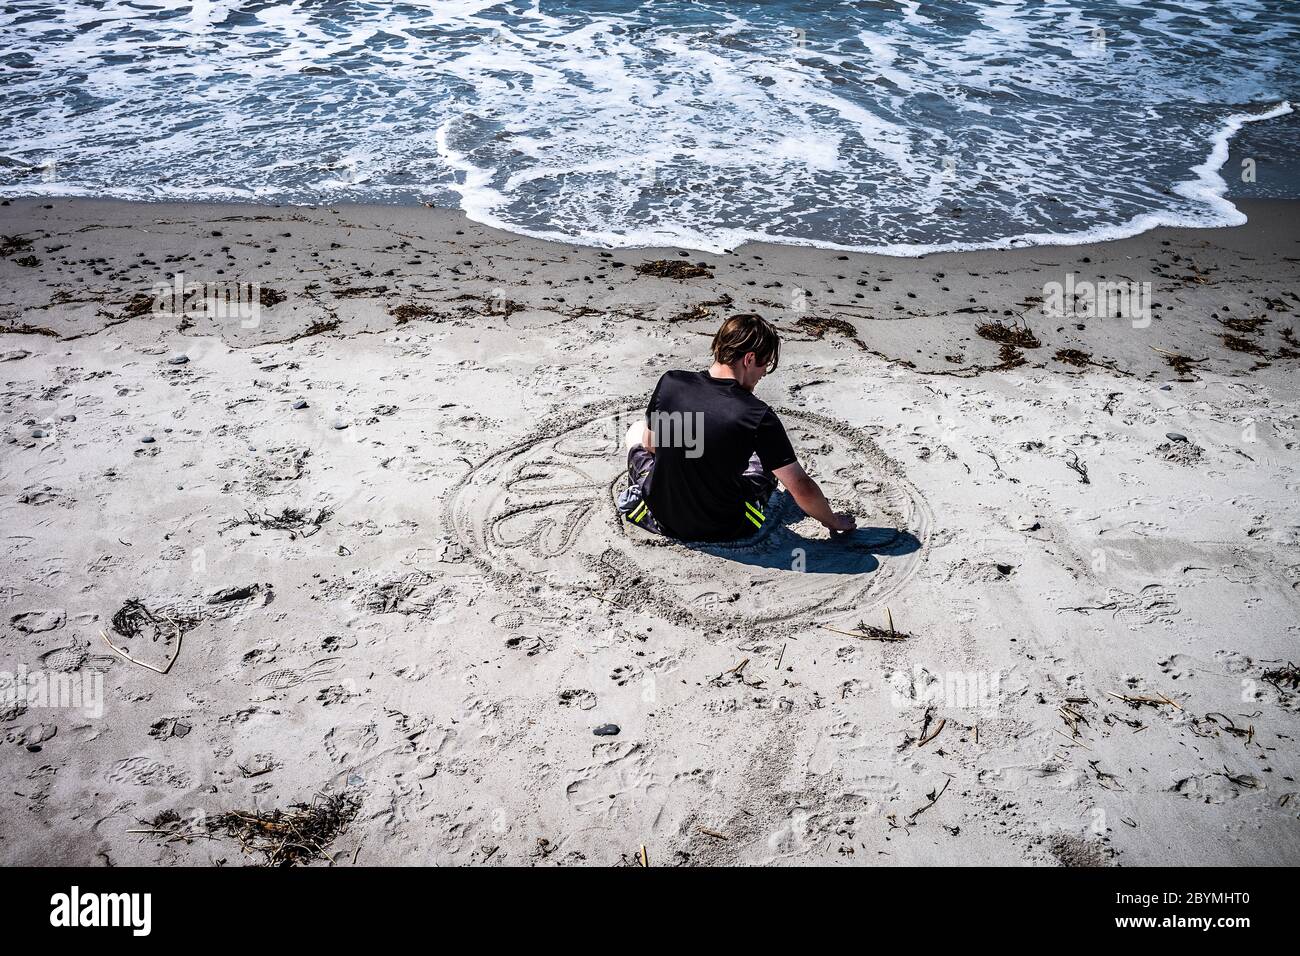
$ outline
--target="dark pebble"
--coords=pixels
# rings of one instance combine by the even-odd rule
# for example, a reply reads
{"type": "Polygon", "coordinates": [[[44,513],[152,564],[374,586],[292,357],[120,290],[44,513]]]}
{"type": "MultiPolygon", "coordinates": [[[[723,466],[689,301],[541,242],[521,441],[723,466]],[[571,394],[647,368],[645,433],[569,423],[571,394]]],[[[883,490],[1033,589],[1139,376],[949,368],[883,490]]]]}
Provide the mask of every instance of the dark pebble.
{"type": "Polygon", "coordinates": [[[604,724],[594,729],[593,733],[598,736],[611,736],[618,735],[621,729],[618,725],[612,724],[604,724]]]}

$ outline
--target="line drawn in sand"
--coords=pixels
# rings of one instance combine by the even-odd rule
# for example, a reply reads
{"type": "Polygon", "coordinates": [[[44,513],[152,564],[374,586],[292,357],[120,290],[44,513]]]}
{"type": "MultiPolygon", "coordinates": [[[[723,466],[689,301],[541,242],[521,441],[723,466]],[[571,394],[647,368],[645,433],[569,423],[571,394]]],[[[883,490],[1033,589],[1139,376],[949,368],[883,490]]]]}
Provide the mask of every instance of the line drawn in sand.
{"type": "Polygon", "coordinates": [[[619,519],[614,500],[626,483],[626,455],[622,441],[629,425],[644,414],[641,403],[609,401],[541,423],[535,432],[474,466],[448,494],[444,519],[471,558],[513,586],[520,577],[572,598],[595,597],[624,609],[644,608],[686,625],[795,623],[849,608],[861,613],[883,602],[906,585],[927,555],[933,519],[925,499],[868,437],[841,423],[803,411],[780,410],[804,465],[819,477],[831,500],[857,514],[859,531],[833,540],[781,490],[770,501],[767,522],[751,538],[728,544],[681,543],[648,533],[619,519]]]}

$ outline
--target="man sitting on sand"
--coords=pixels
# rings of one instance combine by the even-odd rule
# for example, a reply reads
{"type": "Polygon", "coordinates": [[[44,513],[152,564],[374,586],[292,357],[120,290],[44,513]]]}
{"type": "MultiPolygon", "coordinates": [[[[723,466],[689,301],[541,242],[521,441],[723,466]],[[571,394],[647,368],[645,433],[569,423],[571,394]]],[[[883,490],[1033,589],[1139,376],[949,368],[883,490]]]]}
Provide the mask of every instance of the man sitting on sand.
{"type": "Polygon", "coordinates": [[[780,339],[775,327],[756,314],[739,314],[726,319],[712,341],[713,365],[706,371],[667,371],[661,376],[649,401],[645,424],[635,423],[627,434],[630,485],[619,501],[620,514],[639,526],[681,540],[707,542],[732,541],[748,537],[762,527],[768,501],[779,480],[805,513],[836,533],[855,529],[852,515],[833,512],[821,488],[801,467],[780,420],[768,405],[753,395],[754,388],[779,362],[780,339]]]}

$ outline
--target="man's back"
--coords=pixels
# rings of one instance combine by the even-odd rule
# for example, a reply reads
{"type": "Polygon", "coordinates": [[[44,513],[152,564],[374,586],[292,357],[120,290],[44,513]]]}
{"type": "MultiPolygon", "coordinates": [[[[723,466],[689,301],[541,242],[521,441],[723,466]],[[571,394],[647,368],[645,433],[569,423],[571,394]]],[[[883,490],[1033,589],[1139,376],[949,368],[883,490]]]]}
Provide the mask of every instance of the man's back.
{"type": "Polygon", "coordinates": [[[759,522],[745,503],[754,501],[754,485],[743,474],[755,453],[767,474],[797,460],[780,420],[766,404],[731,379],[711,377],[708,372],[671,371],[663,374],[649,402],[646,423],[655,439],[655,466],[642,490],[651,512],[665,533],[684,540],[711,541],[733,540],[754,533],[759,522]]]}

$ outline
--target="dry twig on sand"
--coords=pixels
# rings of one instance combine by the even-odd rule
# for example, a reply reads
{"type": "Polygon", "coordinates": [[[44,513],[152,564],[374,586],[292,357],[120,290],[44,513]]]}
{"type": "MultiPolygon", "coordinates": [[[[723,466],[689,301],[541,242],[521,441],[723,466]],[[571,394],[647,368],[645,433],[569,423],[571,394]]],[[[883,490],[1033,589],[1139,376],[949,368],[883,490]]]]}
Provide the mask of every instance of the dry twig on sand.
{"type": "Polygon", "coordinates": [[[887,618],[887,628],[881,628],[859,621],[855,630],[846,630],[827,624],[821,624],[820,626],[835,633],[863,640],[870,640],[891,642],[896,641],[903,641],[913,636],[909,633],[895,630],[891,613],[886,608],[887,618]]]}
{"type": "Polygon", "coordinates": [[[1058,712],[1070,730],[1072,739],[1076,739],[1081,736],[1079,729],[1079,724],[1088,725],[1088,720],[1084,715],[1072,706],[1068,704],[1059,707],[1058,712]]]}
{"type": "Polygon", "coordinates": [[[1067,466],[1074,471],[1080,476],[1080,483],[1086,484],[1090,484],[1087,465],[1080,460],[1076,452],[1070,448],[1069,453],[1073,456],[1071,460],[1067,462],[1067,466]]]}
{"type": "Polygon", "coordinates": [[[1179,704],[1162,694],[1154,696],[1142,695],[1120,695],[1108,692],[1108,696],[1127,703],[1135,709],[1144,705],[1156,707],[1165,706],[1171,706],[1179,710],[1183,709],[1179,704]]]}
{"type": "Polygon", "coordinates": [[[932,791],[927,795],[928,803],[907,815],[909,824],[915,823],[916,818],[936,804],[951,783],[953,777],[950,774],[941,789],[937,791],[932,791]]]}
{"type": "Polygon", "coordinates": [[[934,729],[927,734],[923,735],[917,744],[918,748],[923,747],[929,742],[934,739],[939,735],[946,725],[946,718],[940,718],[934,729]]]}

